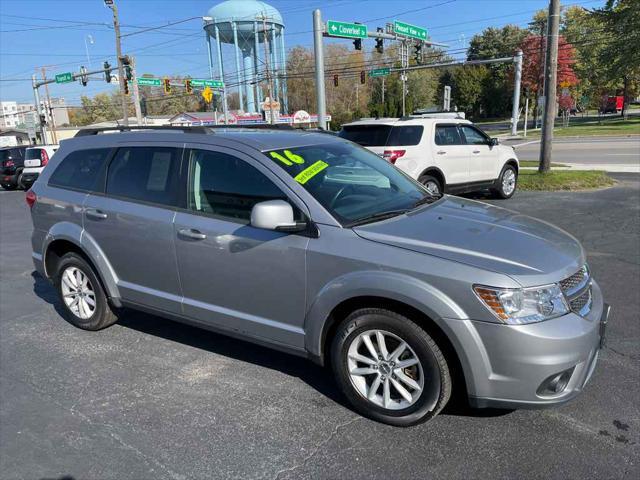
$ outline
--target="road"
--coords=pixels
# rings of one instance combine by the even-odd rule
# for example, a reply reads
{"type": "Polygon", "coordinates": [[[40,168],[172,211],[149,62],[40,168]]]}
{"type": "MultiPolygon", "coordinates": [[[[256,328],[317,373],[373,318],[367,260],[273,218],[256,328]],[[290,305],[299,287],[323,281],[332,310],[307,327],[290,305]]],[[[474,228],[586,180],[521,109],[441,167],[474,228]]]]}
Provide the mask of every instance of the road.
{"type": "Polygon", "coordinates": [[[598,191],[565,193],[517,192],[513,199],[495,203],[561,225],[584,243],[593,272],[613,309],[606,346],[593,377],[583,394],[570,404],[550,410],[508,412],[449,408],[428,424],[406,429],[389,427],[361,417],[347,407],[327,371],[304,360],[149,315],[127,312],[115,326],[100,332],[84,332],[62,320],[53,287],[33,273],[30,255],[30,222],[23,192],[0,192],[0,473],[1,478],[148,479],[193,479],[456,478],[527,479],[640,478],[640,321],[640,175],[615,175],[621,181],[613,188],[598,191]]]}
{"type": "MultiPolygon", "coordinates": [[[[552,161],[573,166],[577,168],[590,169],[601,169],[612,172],[631,172],[640,173],[640,135],[630,137],[596,137],[574,138],[559,138],[554,140],[552,150],[552,161]]],[[[531,140],[521,139],[505,141],[504,144],[515,145],[519,160],[539,160],[540,145],[539,140],[531,140]]]]}

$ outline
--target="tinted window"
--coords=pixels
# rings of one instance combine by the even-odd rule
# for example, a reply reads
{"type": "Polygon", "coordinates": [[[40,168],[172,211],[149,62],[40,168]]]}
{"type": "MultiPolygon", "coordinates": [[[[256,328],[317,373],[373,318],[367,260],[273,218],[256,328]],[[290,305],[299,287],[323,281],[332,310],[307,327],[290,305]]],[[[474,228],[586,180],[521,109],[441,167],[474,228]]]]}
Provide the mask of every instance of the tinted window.
{"type": "Polygon", "coordinates": [[[41,158],[41,150],[43,149],[34,148],[26,150],[26,154],[25,158],[26,160],[39,159],[41,158]]]}
{"type": "Polygon", "coordinates": [[[436,145],[460,145],[464,144],[460,136],[457,126],[453,125],[437,125],[435,133],[435,141],[436,145]]]}
{"type": "Polygon", "coordinates": [[[270,180],[255,168],[242,160],[224,153],[201,150],[190,150],[190,175],[188,197],[188,205],[190,209],[220,217],[248,223],[253,206],[258,202],[276,199],[287,199],[282,191],[270,180]]]}
{"type": "Polygon", "coordinates": [[[391,131],[386,143],[386,146],[407,146],[418,145],[422,137],[423,127],[418,125],[413,126],[394,126],[391,131]]]}
{"type": "Polygon", "coordinates": [[[346,126],[339,132],[339,136],[347,139],[366,147],[375,146],[409,146],[419,144],[422,137],[423,127],[418,125],[410,126],[370,125],[359,125],[355,126],[346,126]]]}
{"type": "Polygon", "coordinates": [[[166,147],[131,147],[119,149],[114,159],[109,166],[107,180],[106,193],[111,195],[149,202],[167,205],[175,205],[177,200],[177,184],[181,149],[166,147]]]}
{"type": "Polygon", "coordinates": [[[111,149],[90,149],[88,150],[78,150],[71,153],[64,158],[52,175],[48,184],[55,186],[91,191],[96,189],[100,172],[111,149]]]}
{"type": "Polygon", "coordinates": [[[479,145],[487,144],[488,140],[486,136],[476,129],[472,127],[468,126],[461,126],[461,129],[466,140],[466,144],[479,145]]]}

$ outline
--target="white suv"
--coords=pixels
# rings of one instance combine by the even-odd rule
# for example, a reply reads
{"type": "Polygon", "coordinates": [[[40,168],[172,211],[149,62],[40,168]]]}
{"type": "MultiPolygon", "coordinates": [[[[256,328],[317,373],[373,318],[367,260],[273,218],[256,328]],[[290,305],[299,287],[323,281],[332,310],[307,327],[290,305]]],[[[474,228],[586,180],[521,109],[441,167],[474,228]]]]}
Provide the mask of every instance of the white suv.
{"type": "Polygon", "coordinates": [[[22,180],[23,185],[27,190],[34,183],[44,168],[48,163],[50,159],[58,149],[60,145],[47,145],[45,146],[39,146],[31,147],[26,150],[22,180]]]}
{"type": "Polygon", "coordinates": [[[443,117],[412,117],[362,120],[343,125],[339,135],[344,138],[355,142],[381,156],[423,184],[432,194],[449,193],[460,193],[488,189],[501,198],[510,198],[516,190],[519,162],[512,147],[500,145],[497,139],[491,138],[467,119],[443,117]]]}

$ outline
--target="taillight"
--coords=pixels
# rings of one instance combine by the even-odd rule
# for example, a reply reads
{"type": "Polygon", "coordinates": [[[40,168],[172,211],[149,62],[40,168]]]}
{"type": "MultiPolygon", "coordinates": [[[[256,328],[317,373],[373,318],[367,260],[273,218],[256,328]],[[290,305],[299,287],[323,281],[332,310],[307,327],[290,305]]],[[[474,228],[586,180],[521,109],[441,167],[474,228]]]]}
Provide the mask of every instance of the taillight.
{"type": "Polygon", "coordinates": [[[41,166],[46,166],[49,160],[49,157],[45,149],[41,149],[40,155],[41,157],[41,166]]]}
{"type": "Polygon", "coordinates": [[[4,166],[7,167],[11,167],[15,166],[15,162],[11,160],[8,160],[4,161],[4,166]]]}
{"type": "Polygon", "coordinates": [[[37,195],[32,190],[28,190],[25,198],[26,202],[30,209],[33,208],[33,207],[37,200],[37,195]]]}
{"type": "Polygon", "coordinates": [[[390,162],[390,163],[395,164],[398,158],[402,157],[406,152],[405,150],[385,150],[383,153],[383,158],[390,162]]]}

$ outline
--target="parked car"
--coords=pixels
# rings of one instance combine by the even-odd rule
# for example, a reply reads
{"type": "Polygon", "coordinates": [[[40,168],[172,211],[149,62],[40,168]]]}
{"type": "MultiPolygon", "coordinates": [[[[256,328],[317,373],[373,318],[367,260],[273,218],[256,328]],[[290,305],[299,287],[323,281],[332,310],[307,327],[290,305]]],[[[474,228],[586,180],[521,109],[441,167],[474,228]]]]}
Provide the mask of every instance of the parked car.
{"type": "Polygon", "coordinates": [[[239,129],[177,129],[165,130],[106,134],[90,131],[64,142],[26,196],[33,220],[32,254],[36,270],[55,285],[66,320],[85,330],[99,330],[115,323],[120,307],[130,307],[220,332],[331,365],[337,383],[357,411],[379,421],[403,427],[433,418],[447,403],[454,389],[465,394],[475,407],[533,408],[562,404],[580,393],[594,371],[609,311],[587,265],[584,250],[574,237],[547,223],[480,202],[449,196],[433,196],[421,185],[370,151],[336,136],[317,133],[239,129]]]}
{"type": "Polygon", "coordinates": [[[13,146],[9,147],[0,148],[0,185],[7,190],[14,190],[17,188],[23,188],[22,183],[22,173],[24,166],[25,149],[29,146],[13,146]]]}
{"type": "Polygon", "coordinates": [[[499,144],[498,140],[489,136],[469,121],[462,118],[454,118],[450,115],[438,117],[426,115],[394,119],[368,119],[345,124],[339,134],[343,138],[353,141],[381,156],[424,185],[432,194],[449,193],[459,193],[489,189],[499,198],[510,198],[516,190],[519,162],[513,148],[499,144]]]}
{"type": "Polygon", "coordinates": [[[37,146],[28,148],[25,153],[24,167],[22,174],[22,184],[26,189],[30,188],[59,147],[58,145],[48,145],[46,146],[37,146]]]}

